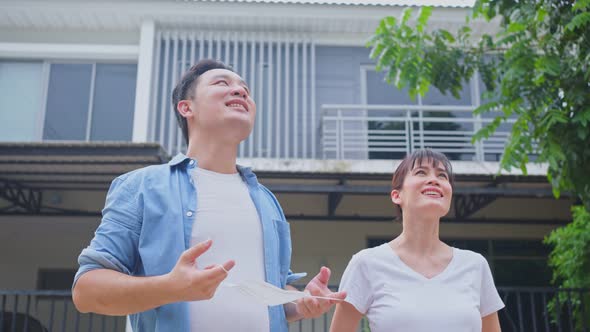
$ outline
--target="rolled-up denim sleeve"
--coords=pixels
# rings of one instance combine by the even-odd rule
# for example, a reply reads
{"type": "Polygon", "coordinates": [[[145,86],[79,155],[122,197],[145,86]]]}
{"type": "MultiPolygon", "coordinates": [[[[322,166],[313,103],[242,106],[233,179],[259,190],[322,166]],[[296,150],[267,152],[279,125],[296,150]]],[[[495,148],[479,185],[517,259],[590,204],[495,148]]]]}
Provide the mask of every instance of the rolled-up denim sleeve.
{"type": "Polygon", "coordinates": [[[126,174],[114,180],[108,192],[101,222],[95,233],[94,237],[87,248],[83,249],[78,258],[79,268],[74,278],[73,287],[83,274],[96,269],[109,269],[131,275],[138,260],[138,244],[141,226],[141,195],[136,181],[126,174]]]}

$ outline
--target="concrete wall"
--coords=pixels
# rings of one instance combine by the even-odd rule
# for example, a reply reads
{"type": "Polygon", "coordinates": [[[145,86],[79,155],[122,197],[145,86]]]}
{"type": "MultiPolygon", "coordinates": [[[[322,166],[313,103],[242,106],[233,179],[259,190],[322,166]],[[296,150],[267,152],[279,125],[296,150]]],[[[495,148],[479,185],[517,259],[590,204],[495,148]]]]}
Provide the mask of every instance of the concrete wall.
{"type": "Polygon", "coordinates": [[[37,285],[37,273],[39,269],[77,269],[77,257],[81,250],[87,245],[99,223],[98,218],[87,218],[21,217],[5,216],[0,218],[0,268],[2,272],[0,276],[0,289],[34,289],[37,285]]]}
{"type": "MultiPolygon", "coordinates": [[[[77,269],[77,257],[80,252],[89,242],[99,222],[98,218],[62,218],[0,217],[0,230],[0,289],[33,289],[37,287],[37,274],[39,269],[77,269]]],[[[332,268],[333,274],[332,282],[337,284],[346,265],[353,254],[365,248],[369,237],[394,238],[401,230],[401,224],[397,222],[345,222],[302,220],[291,221],[291,229],[293,245],[293,258],[292,267],[294,271],[307,271],[312,277],[324,265],[332,268]]],[[[542,239],[555,225],[530,225],[443,223],[441,227],[441,237],[454,238],[487,239],[542,239]]]]}

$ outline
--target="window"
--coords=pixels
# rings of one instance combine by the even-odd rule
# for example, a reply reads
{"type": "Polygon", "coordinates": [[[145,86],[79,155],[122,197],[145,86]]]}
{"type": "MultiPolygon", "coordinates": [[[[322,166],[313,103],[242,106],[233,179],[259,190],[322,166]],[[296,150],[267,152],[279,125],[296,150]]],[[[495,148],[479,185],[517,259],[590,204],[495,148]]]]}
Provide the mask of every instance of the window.
{"type": "Polygon", "coordinates": [[[51,64],[43,139],[50,140],[115,140],[130,141],[132,136],[133,115],[135,96],[136,65],[120,64],[51,64]]]}
{"type": "Polygon", "coordinates": [[[0,141],[33,141],[39,139],[38,135],[40,124],[40,119],[42,104],[42,72],[43,64],[40,62],[28,62],[0,61],[0,141]]]}
{"type": "Polygon", "coordinates": [[[72,140],[93,141],[130,141],[132,137],[137,64],[95,63],[63,63],[43,61],[32,62],[16,61],[0,61],[0,141],[72,140]]]}
{"type": "Polygon", "coordinates": [[[83,64],[53,64],[51,67],[51,72],[48,85],[48,93],[43,138],[47,140],[86,140],[86,130],[88,115],[88,106],[90,98],[90,93],[92,73],[92,66],[83,64]]]}
{"type": "Polygon", "coordinates": [[[70,290],[73,282],[76,271],[75,269],[41,269],[38,271],[37,288],[39,290],[70,290]]]}

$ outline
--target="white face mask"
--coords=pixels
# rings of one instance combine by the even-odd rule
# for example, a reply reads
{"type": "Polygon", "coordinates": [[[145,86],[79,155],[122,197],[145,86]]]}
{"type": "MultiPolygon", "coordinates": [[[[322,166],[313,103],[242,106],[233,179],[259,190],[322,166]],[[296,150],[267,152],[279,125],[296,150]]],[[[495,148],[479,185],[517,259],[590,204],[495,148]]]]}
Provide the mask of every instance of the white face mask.
{"type": "Polygon", "coordinates": [[[271,284],[261,281],[248,281],[238,284],[229,283],[225,282],[221,284],[225,286],[237,289],[244,294],[255,298],[260,302],[269,306],[274,306],[296,301],[297,300],[306,297],[312,297],[322,299],[335,300],[332,298],[317,296],[313,296],[308,293],[294,290],[287,290],[281,289],[271,284]]]}

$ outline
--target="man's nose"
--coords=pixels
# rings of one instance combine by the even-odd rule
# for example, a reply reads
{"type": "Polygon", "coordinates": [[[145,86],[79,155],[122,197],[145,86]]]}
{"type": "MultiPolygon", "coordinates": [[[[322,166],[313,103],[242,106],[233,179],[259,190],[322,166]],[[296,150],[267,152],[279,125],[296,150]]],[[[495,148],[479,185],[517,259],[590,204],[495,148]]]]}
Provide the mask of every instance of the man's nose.
{"type": "Polygon", "coordinates": [[[248,94],[247,93],[246,89],[240,85],[238,85],[232,88],[231,95],[234,96],[239,96],[243,98],[246,98],[248,94]]]}

